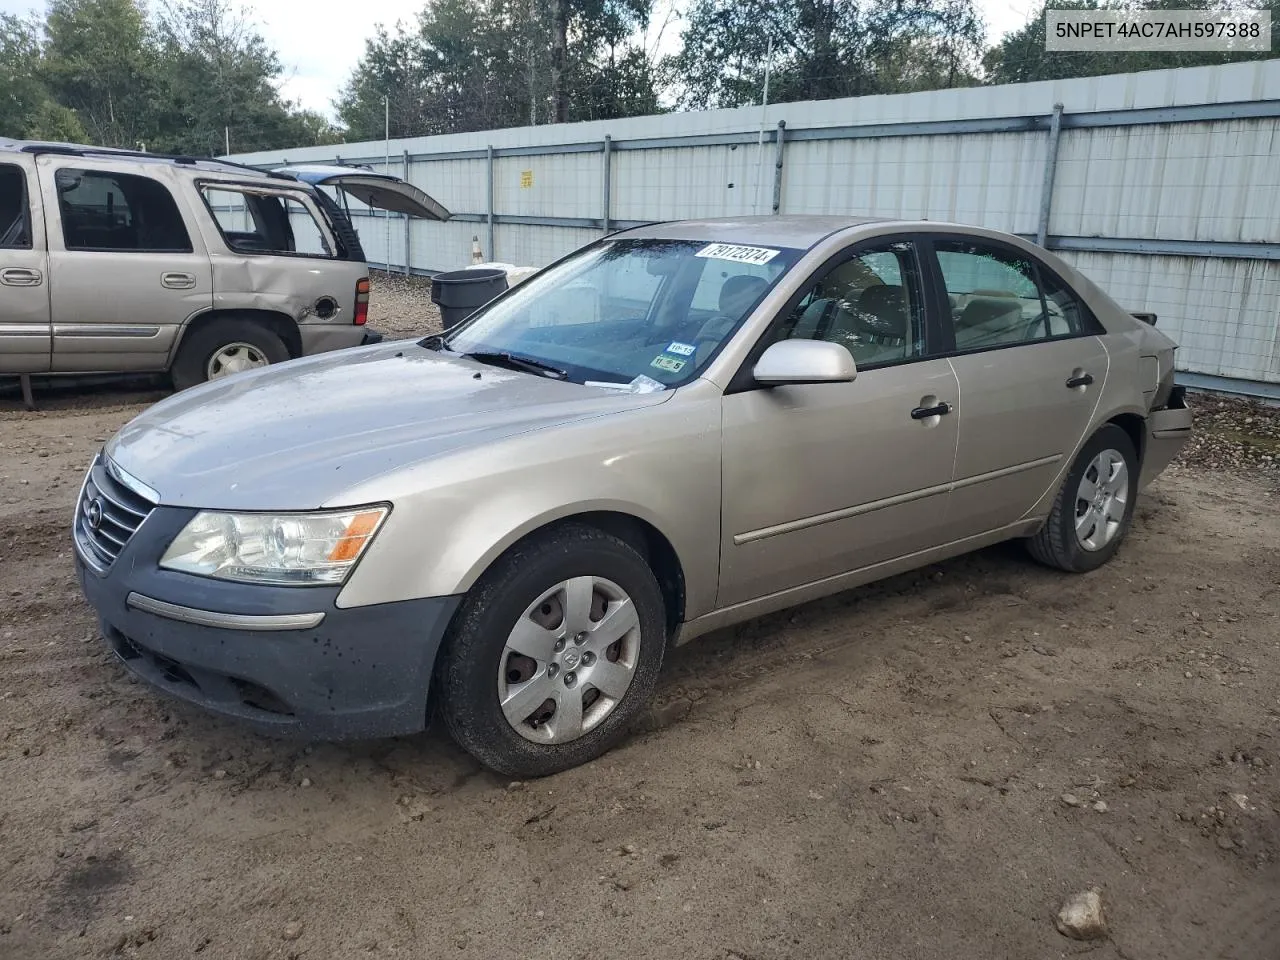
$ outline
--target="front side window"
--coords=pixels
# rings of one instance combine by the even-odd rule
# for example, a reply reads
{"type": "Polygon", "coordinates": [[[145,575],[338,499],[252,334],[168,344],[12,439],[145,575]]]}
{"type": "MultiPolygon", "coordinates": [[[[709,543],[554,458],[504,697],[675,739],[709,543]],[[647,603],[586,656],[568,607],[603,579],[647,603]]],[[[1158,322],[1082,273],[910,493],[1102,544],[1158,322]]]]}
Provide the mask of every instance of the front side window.
{"type": "Polygon", "coordinates": [[[148,177],[106,171],[63,168],[56,171],[55,178],[64,242],[66,250],[167,253],[192,251],[191,242],[174,199],[163,183],[148,177]]]}
{"type": "Polygon", "coordinates": [[[802,254],[799,250],[682,240],[618,239],[588,247],[515,288],[444,338],[444,349],[484,357],[506,354],[545,365],[569,379],[624,387],[637,381],[676,386],[695,378],[777,280],[802,254]]]}
{"type": "Polygon", "coordinates": [[[330,257],[334,255],[327,236],[309,207],[299,198],[290,194],[244,190],[229,186],[205,184],[201,188],[205,201],[230,249],[242,253],[330,257]]]}
{"type": "Polygon", "coordinates": [[[23,169],[13,164],[0,164],[0,248],[30,249],[32,245],[29,208],[26,189],[26,178],[23,169]]]}
{"type": "Polygon", "coordinates": [[[1035,342],[1084,332],[1087,321],[1087,310],[1069,290],[1045,273],[1027,256],[974,241],[947,241],[936,243],[937,257],[950,302],[956,347],[960,351],[987,349],[1035,342]]]}
{"type": "Polygon", "coordinates": [[[919,356],[922,348],[923,312],[922,286],[914,246],[907,242],[895,242],[884,246],[867,249],[836,265],[818,279],[776,331],[774,339],[816,339],[839,343],[847,348],[860,368],[903,362],[919,356]]]}

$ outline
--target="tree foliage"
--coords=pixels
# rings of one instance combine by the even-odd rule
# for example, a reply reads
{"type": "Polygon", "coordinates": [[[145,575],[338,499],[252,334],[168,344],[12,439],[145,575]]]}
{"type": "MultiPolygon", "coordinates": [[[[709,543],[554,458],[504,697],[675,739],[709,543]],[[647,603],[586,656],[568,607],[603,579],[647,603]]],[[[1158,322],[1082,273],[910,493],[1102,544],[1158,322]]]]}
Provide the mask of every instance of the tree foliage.
{"type": "Polygon", "coordinates": [[[767,67],[770,77],[770,99],[776,102],[830,98],[976,84],[983,39],[983,24],[971,0],[693,0],[681,51],[663,63],[664,75],[676,90],[679,104],[690,108],[729,107],[760,101],[767,67]]]}
{"type": "Polygon", "coordinates": [[[283,71],[278,58],[249,20],[226,0],[173,0],[149,18],[137,0],[49,0],[43,20],[0,17],[0,135],[78,142],[202,155],[221,154],[229,138],[235,151],[332,142],[339,136],[325,118],[283,100],[275,87],[283,71]]]}
{"type": "Polygon", "coordinates": [[[1273,52],[1243,52],[1173,51],[1130,52],[1097,51],[1079,52],[1047,52],[1045,48],[1045,12],[1050,9],[1061,10],[1111,9],[1116,10],[1241,9],[1270,9],[1272,13],[1272,51],[1280,49],[1280,3],[1275,0],[1246,0],[1242,2],[1217,0],[1049,0],[1022,29],[1007,35],[984,56],[984,65],[988,83],[1015,83],[1160,69],[1210,65],[1273,57],[1273,52]]]}
{"type": "Polygon", "coordinates": [[[659,108],[654,67],[636,37],[648,20],[652,0],[436,0],[424,8],[413,25],[381,30],[367,42],[364,54],[337,102],[338,114],[351,139],[380,138],[384,132],[384,109],[389,107],[391,136],[467,131],[536,123],[608,118],[656,112],[659,108]]]}

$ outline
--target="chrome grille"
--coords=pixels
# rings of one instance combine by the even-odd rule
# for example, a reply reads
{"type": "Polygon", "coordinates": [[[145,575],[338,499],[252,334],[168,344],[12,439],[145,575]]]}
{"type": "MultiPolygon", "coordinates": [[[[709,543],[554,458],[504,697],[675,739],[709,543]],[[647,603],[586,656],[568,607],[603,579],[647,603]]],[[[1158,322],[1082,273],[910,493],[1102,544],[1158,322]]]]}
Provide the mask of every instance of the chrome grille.
{"type": "Polygon", "coordinates": [[[108,569],[140,525],[156,505],[154,501],[124,482],[116,475],[102,456],[97,456],[90,467],[78,502],[74,527],[75,540],[81,556],[89,565],[100,571],[108,569]]]}

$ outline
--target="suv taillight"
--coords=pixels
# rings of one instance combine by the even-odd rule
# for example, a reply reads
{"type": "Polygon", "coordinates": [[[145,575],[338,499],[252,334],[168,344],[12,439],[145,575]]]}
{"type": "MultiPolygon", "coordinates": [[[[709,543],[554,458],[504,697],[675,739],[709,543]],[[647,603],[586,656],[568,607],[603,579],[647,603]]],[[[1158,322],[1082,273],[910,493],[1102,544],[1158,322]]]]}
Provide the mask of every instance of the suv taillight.
{"type": "Polygon", "coordinates": [[[370,279],[362,278],[357,283],[353,321],[355,325],[362,325],[367,324],[370,290],[370,279]]]}

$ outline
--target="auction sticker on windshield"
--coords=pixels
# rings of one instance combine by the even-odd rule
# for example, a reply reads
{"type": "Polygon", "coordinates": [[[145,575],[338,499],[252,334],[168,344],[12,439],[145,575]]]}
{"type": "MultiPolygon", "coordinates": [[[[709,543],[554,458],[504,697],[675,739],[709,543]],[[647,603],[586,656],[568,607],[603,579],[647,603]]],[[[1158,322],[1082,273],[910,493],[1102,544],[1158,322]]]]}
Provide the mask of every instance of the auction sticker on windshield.
{"type": "Polygon", "coordinates": [[[672,373],[678,373],[685,366],[686,361],[664,355],[657,356],[652,362],[650,366],[672,373]]]}
{"type": "Polygon", "coordinates": [[[779,254],[779,250],[749,246],[718,243],[711,243],[695,253],[696,257],[716,259],[758,265],[766,264],[779,254]]]}

